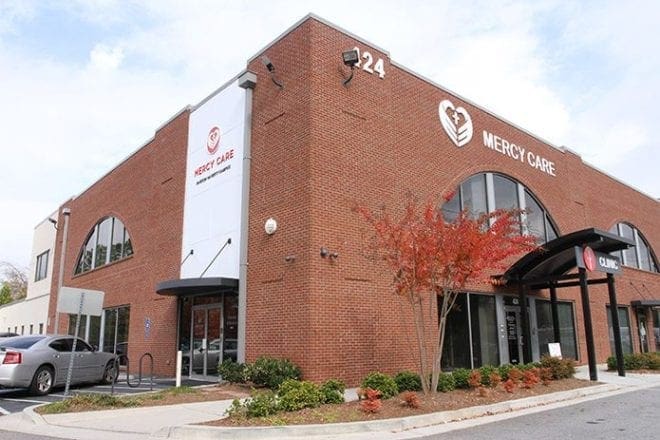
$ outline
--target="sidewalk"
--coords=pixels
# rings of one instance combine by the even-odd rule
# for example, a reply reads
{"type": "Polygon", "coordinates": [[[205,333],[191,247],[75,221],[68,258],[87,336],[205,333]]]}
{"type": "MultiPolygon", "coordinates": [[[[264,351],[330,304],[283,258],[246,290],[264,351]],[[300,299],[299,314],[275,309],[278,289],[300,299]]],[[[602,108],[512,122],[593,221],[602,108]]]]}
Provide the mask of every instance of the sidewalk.
{"type": "MultiPolygon", "coordinates": [[[[222,428],[193,425],[221,418],[231,401],[204,402],[174,405],[40,416],[30,408],[20,413],[0,417],[0,429],[40,435],[87,440],[161,439],[165,438],[190,439],[231,438],[235,439],[311,437],[328,439],[333,438],[412,438],[417,435],[414,429],[440,427],[446,431],[460,424],[453,421],[469,419],[473,423],[487,423],[490,418],[500,418],[512,417],[511,412],[541,411],[551,407],[565,406],[583,401],[660,385],[660,374],[629,374],[623,378],[614,373],[606,372],[603,364],[598,371],[599,380],[603,385],[533,397],[495,404],[405,418],[365,422],[304,426],[286,426],[262,428],[222,428]]],[[[588,368],[579,366],[576,378],[588,379],[588,368]]]]}

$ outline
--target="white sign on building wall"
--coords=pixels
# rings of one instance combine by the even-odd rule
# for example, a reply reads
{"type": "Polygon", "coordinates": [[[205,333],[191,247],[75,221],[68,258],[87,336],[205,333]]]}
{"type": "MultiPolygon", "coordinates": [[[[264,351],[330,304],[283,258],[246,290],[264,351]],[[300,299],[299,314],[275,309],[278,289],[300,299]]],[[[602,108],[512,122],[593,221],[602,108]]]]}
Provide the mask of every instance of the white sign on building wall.
{"type": "Polygon", "coordinates": [[[245,92],[235,80],[191,113],[189,123],[181,261],[185,260],[181,268],[180,278],[199,278],[204,272],[204,277],[215,277],[238,278],[239,268],[242,169],[245,108],[245,92]]]}

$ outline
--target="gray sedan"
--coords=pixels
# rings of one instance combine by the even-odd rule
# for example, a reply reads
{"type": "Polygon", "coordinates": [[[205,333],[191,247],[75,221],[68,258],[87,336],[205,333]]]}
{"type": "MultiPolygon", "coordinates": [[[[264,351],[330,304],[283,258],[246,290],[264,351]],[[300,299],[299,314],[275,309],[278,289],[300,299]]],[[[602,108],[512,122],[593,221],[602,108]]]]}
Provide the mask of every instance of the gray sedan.
{"type": "MultiPolygon", "coordinates": [[[[0,387],[29,388],[30,392],[39,395],[48,394],[54,386],[64,385],[72,353],[73,337],[61,335],[32,335],[6,338],[0,339],[0,387]]],[[[71,383],[100,382],[109,383],[116,378],[117,373],[114,367],[114,357],[112,353],[99,352],[81,339],[77,339],[71,383]]]]}

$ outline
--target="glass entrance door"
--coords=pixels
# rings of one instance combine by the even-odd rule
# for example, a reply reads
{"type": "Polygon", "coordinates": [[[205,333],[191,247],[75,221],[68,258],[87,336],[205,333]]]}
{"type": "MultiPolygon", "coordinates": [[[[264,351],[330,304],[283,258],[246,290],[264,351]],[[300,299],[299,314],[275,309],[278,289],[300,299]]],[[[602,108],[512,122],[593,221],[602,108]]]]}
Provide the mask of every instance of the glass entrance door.
{"type": "Polygon", "coordinates": [[[509,356],[509,363],[515,365],[522,363],[521,324],[520,323],[520,307],[506,307],[505,309],[506,331],[509,356]]]}
{"type": "Polygon", "coordinates": [[[647,328],[647,322],[645,312],[646,311],[642,309],[637,311],[638,321],[638,329],[640,341],[640,346],[641,352],[645,353],[649,351],[648,337],[647,328]]]}
{"type": "Polygon", "coordinates": [[[191,328],[190,335],[190,350],[188,357],[190,368],[190,376],[202,379],[213,380],[217,379],[217,365],[222,362],[222,307],[217,304],[194,306],[192,310],[191,328]]]}

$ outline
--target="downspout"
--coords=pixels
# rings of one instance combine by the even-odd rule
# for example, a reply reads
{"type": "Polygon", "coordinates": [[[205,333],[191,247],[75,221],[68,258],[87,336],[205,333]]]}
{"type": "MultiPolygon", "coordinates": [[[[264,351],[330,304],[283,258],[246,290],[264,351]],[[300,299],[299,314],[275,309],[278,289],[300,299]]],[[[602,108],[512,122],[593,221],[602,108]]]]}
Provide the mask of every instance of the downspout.
{"type": "Polygon", "coordinates": [[[249,215],[249,205],[251,158],[252,103],[253,97],[253,90],[258,80],[254,73],[247,71],[238,77],[238,85],[245,90],[244,149],[243,147],[242,174],[241,219],[239,261],[238,311],[237,359],[238,363],[244,363],[246,355],[246,327],[247,287],[248,255],[249,215]]]}

